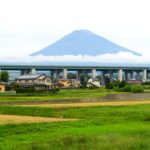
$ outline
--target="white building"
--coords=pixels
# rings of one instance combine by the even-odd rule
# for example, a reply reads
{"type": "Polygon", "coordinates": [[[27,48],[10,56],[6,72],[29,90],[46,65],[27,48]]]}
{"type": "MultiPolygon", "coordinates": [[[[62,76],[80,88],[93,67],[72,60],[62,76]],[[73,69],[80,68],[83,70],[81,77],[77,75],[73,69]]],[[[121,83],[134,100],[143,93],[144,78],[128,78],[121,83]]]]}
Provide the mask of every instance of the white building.
{"type": "Polygon", "coordinates": [[[89,87],[93,85],[97,87],[98,87],[102,86],[100,84],[100,80],[96,78],[90,78],[87,83],[87,87],[89,87]]]}

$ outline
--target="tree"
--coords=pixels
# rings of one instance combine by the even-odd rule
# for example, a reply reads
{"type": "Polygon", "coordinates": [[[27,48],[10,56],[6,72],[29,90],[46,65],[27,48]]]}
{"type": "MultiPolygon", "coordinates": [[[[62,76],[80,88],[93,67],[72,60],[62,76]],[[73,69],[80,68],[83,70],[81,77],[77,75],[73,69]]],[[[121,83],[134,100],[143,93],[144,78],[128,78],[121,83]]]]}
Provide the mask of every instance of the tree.
{"type": "Polygon", "coordinates": [[[121,81],[119,84],[119,88],[121,88],[125,87],[127,83],[125,82],[127,81],[121,81]]]}
{"type": "Polygon", "coordinates": [[[8,82],[9,78],[9,75],[7,71],[4,71],[0,73],[0,80],[3,82],[8,82]]]}

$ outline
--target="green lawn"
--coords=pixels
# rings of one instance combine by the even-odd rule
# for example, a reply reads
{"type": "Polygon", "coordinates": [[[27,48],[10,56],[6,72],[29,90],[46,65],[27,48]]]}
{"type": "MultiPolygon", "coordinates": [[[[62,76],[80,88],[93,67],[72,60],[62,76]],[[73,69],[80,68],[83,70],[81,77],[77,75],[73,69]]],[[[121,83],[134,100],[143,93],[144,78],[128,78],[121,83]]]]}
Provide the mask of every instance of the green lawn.
{"type": "Polygon", "coordinates": [[[79,118],[79,121],[72,122],[46,123],[31,124],[9,125],[0,125],[0,150],[6,149],[9,150],[73,150],[150,150],[150,105],[137,105],[135,106],[125,106],[105,107],[79,108],[59,108],[55,109],[49,108],[35,108],[7,106],[0,106],[0,114],[14,114],[18,115],[41,116],[54,117],[75,118],[79,118]]]}
{"type": "Polygon", "coordinates": [[[56,100],[69,99],[86,98],[92,98],[101,97],[106,95],[110,93],[118,93],[116,92],[111,91],[104,89],[106,88],[101,88],[97,89],[74,89],[66,90],[68,89],[61,90],[56,94],[41,94],[43,93],[39,94],[22,94],[10,95],[0,94],[0,102],[5,101],[24,101],[28,100],[26,101],[37,100],[56,100]]]}

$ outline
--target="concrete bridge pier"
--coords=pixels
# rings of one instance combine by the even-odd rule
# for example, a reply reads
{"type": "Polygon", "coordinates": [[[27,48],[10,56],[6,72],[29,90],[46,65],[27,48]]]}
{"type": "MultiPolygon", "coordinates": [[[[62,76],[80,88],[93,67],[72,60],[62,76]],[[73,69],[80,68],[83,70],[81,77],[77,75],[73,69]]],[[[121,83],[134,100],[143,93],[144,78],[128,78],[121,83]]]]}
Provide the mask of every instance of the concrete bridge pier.
{"type": "Polygon", "coordinates": [[[30,73],[33,75],[37,74],[36,73],[36,69],[34,68],[32,68],[30,73]]]}
{"type": "Polygon", "coordinates": [[[86,83],[88,79],[87,71],[85,70],[81,71],[83,72],[84,83],[86,83]]]}
{"type": "Polygon", "coordinates": [[[80,80],[80,74],[81,74],[79,70],[78,70],[76,74],[76,79],[79,80],[80,80]]]}
{"type": "Polygon", "coordinates": [[[127,81],[128,79],[128,73],[124,71],[124,80],[127,81]]]}
{"type": "Polygon", "coordinates": [[[136,74],[136,79],[139,80],[140,80],[140,71],[137,71],[136,74]]]}
{"type": "Polygon", "coordinates": [[[60,75],[60,72],[62,71],[55,69],[57,70],[52,70],[51,69],[50,74],[52,81],[59,79],[60,75]]]}
{"type": "Polygon", "coordinates": [[[60,72],[62,71],[59,70],[55,70],[55,78],[56,80],[60,78],[60,72]]]}
{"type": "Polygon", "coordinates": [[[34,68],[30,69],[25,69],[21,70],[21,75],[35,75],[36,73],[36,69],[34,68]]]}
{"type": "Polygon", "coordinates": [[[101,85],[104,86],[105,84],[105,72],[103,70],[101,74],[101,80],[100,78],[101,82],[101,85]]]}
{"type": "Polygon", "coordinates": [[[143,71],[143,80],[146,81],[147,79],[147,70],[145,68],[143,71]]]}
{"type": "Polygon", "coordinates": [[[81,76],[83,76],[83,70],[77,70],[77,74],[75,75],[78,77],[75,77],[79,80],[81,80],[81,76]]]}
{"type": "Polygon", "coordinates": [[[52,70],[50,71],[50,75],[52,82],[54,79],[54,73],[56,73],[52,70]]]}
{"type": "Polygon", "coordinates": [[[128,71],[126,76],[126,78],[127,76],[126,81],[133,79],[134,75],[134,71],[128,71]]]}
{"type": "Polygon", "coordinates": [[[96,78],[96,69],[92,69],[92,78],[96,78]]]}
{"type": "Polygon", "coordinates": [[[107,78],[108,76],[108,78],[111,84],[112,81],[113,83],[113,71],[111,70],[106,72],[105,71],[107,78]]]}
{"type": "Polygon", "coordinates": [[[150,73],[147,69],[147,81],[149,78],[149,73],[150,73]]]}
{"type": "Polygon", "coordinates": [[[125,81],[127,81],[131,78],[130,73],[129,71],[124,71],[125,79],[125,81]]]}
{"type": "Polygon", "coordinates": [[[118,72],[118,80],[121,81],[122,81],[123,77],[123,73],[122,69],[119,69],[118,72]]]}
{"type": "Polygon", "coordinates": [[[30,75],[31,74],[31,70],[29,69],[25,69],[27,70],[21,70],[21,75],[30,75]]]}
{"type": "Polygon", "coordinates": [[[130,74],[130,79],[133,79],[134,77],[134,71],[131,71],[130,74]]]}
{"type": "Polygon", "coordinates": [[[63,71],[63,78],[67,79],[67,76],[68,72],[66,68],[64,68],[63,71]]]}

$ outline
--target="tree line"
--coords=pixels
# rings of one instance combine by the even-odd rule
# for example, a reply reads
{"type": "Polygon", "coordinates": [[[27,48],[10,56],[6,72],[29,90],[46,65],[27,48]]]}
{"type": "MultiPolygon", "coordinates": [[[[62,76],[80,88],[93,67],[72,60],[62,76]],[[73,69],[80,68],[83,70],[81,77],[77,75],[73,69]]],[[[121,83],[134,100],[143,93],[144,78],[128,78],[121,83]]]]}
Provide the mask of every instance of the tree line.
{"type": "Polygon", "coordinates": [[[9,78],[9,75],[7,71],[4,71],[0,72],[0,81],[3,82],[8,82],[9,78]]]}

